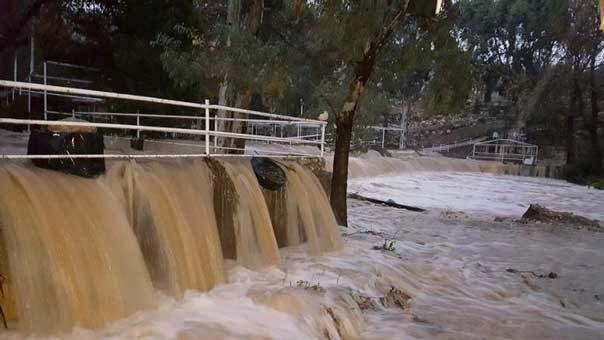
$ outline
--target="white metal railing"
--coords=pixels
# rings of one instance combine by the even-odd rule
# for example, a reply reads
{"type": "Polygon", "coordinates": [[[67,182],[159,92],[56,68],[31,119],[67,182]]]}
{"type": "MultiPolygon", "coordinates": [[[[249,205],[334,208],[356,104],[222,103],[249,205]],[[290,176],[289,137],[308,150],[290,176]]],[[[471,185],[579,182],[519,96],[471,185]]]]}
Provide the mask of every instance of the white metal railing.
{"type": "Polygon", "coordinates": [[[495,140],[476,143],[473,146],[472,155],[472,159],[483,160],[495,160],[503,162],[506,161],[521,162],[527,165],[534,165],[537,163],[538,155],[538,146],[536,145],[509,139],[499,139],[495,140]]]}
{"type": "Polygon", "coordinates": [[[475,144],[486,140],[488,137],[482,137],[466,140],[459,142],[455,141],[454,143],[450,144],[439,144],[435,145],[433,144],[429,147],[422,148],[422,152],[448,152],[452,149],[475,144]]]}
{"type": "MultiPolygon", "coordinates": [[[[221,137],[290,145],[313,145],[318,146],[320,154],[314,154],[292,151],[280,151],[268,152],[282,157],[319,156],[324,156],[326,122],[298,117],[293,117],[257,111],[210,104],[208,99],[203,104],[152,97],[57,86],[12,81],[0,80],[0,87],[23,89],[30,91],[42,91],[44,95],[60,93],[64,95],[116,99],[159,104],[196,109],[200,109],[204,113],[198,116],[190,115],[179,115],[99,112],[78,112],[74,111],[70,113],[47,110],[47,104],[45,99],[45,120],[1,118],[0,123],[7,124],[86,127],[91,127],[118,130],[135,130],[139,138],[142,131],[150,131],[199,136],[204,136],[204,153],[190,154],[185,157],[215,156],[224,155],[218,150],[237,149],[216,145],[217,138],[221,137]],[[287,125],[297,126],[297,131],[301,131],[301,126],[311,126],[319,131],[310,135],[298,134],[294,137],[279,137],[272,135],[268,136],[252,133],[239,133],[216,130],[218,124],[214,124],[214,130],[210,130],[210,121],[218,122],[222,120],[240,121],[250,124],[267,124],[283,127],[287,125]],[[132,117],[136,118],[136,124],[121,124],[90,122],[62,121],[47,121],[48,113],[73,116],[111,116],[132,117]],[[141,125],[141,118],[160,118],[189,119],[204,123],[205,127],[201,129],[175,128],[170,127],[141,125]],[[265,119],[238,118],[211,116],[210,110],[231,112],[262,117],[265,119]],[[210,141],[213,137],[214,145],[210,148],[210,141]]],[[[77,158],[125,158],[176,157],[185,155],[139,155],[0,155],[0,158],[14,159],[19,158],[58,158],[62,157],[77,158]]]]}
{"type": "Polygon", "coordinates": [[[387,131],[396,132],[399,136],[400,134],[399,149],[402,149],[404,146],[404,136],[405,130],[399,127],[368,126],[359,128],[356,130],[368,130],[378,133],[364,138],[359,139],[358,144],[365,146],[373,146],[377,145],[382,147],[380,148],[385,148],[386,144],[386,135],[387,131]]]}

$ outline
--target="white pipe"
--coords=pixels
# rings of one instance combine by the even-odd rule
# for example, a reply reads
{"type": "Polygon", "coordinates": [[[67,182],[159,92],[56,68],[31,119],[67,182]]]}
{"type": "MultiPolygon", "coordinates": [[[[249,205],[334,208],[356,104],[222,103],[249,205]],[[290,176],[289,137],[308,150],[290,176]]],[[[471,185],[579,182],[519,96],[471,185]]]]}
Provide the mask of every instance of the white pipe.
{"type": "MultiPolygon", "coordinates": [[[[47,91],[48,90],[44,89],[44,120],[48,120],[48,116],[47,109],[48,109],[47,104],[47,91]]],[[[43,70],[44,84],[46,87],[47,83],[47,64],[45,61],[43,64],[43,70]]]]}
{"type": "MultiPolygon", "coordinates": [[[[305,122],[282,120],[272,120],[252,119],[238,118],[216,117],[210,117],[210,120],[235,121],[255,122],[264,123],[271,123],[284,125],[288,125],[307,124],[312,127],[322,125],[319,120],[316,124],[305,122]]],[[[160,118],[188,119],[197,119],[204,118],[201,116],[175,115],[156,114],[140,114],[141,117],[160,118]]],[[[133,117],[138,115],[135,113],[122,113],[100,112],[77,112],[82,115],[87,115],[112,116],[116,116],[133,117]]],[[[283,118],[289,118],[286,116],[280,116],[283,118]]]]}
{"type": "Polygon", "coordinates": [[[321,157],[324,157],[325,141],[325,133],[326,125],[322,125],[321,129],[320,154],[321,157]]]}
{"type": "Polygon", "coordinates": [[[137,139],[140,139],[141,132],[140,129],[140,116],[137,112],[136,123],[138,128],[137,131],[137,139]]]}
{"type": "Polygon", "coordinates": [[[268,117],[278,118],[282,119],[287,118],[288,120],[306,122],[310,122],[318,124],[326,124],[326,122],[296,117],[293,117],[267,113],[256,111],[244,109],[227,107],[228,106],[215,105],[211,105],[211,108],[214,109],[225,110],[233,112],[244,113],[261,116],[268,117]]]}
{"type": "MultiPolygon", "coordinates": [[[[168,105],[205,109],[205,105],[196,103],[172,100],[153,97],[117,93],[76,88],[56,86],[36,84],[31,83],[0,80],[0,86],[23,88],[34,90],[46,91],[97,97],[149,102],[168,105]]],[[[215,109],[250,114],[267,117],[285,119],[293,121],[300,121],[309,122],[317,124],[326,124],[326,122],[295,117],[286,116],[230,107],[218,105],[210,105],[210,109],[215,109]]]]}
{"type": "MultiPolygon", "coordinates": [[[[84,80],[73,78],[69,78],[54,76],[47,76],[47,79],[51,80],[55,80],[60,81],[78,83],[87,84],[91,84],[92,82],[93,81],[84,80]]],[[[43,75],[35,74],[35,72],[32,76],[35,78],[42,78],[45,76],[43,75]]]]}
{"type": "Polygon", "coordinates": [[[206,154],[210,155],[210,146],[209,142],[210,136],[210,108],[209,110],[210,104],[210,102],[207,98],[205,101],[205,148],[206,154]]]}
{"type": "Polygon", "coordinates": [[[46,61],[50,64],[61,66],[69,67],[72,68],[76,68],[86,70],[94,71],[98,71],[98,69],[90,67],[73,64],[66,63],[62,62],[50,61],[46,61]]]}
{"type": "MultiPolygon", "coordinates": [[[[52,93],[48,93],[47,96],[61,97],[68,98],[80,99],[82,101],[92,102],[92,103],[96,102],[100,102],[105,101],[102,99],[90,97],[85,97],[72,95],[68,95],[52,93]]],[[[27,90],[31,93],[36,94],[43,94],[43,91],[37,91],[27,90]]]]}
{"type": "Polygon", "coordinates": [[[196,135],[203,135],[207,133],[216,136],[252,140],[272,141],[285,143],[286,142],[295,142],[299,144],[320,144],[320,142],[303,140],[290,138],[283,138],[257,135],[255,136],[244,134],[228,132],[209,132],[192,129],[146,126],[140,126],[124,124],[95,123],[89,122],[57,121],[32,120],[5,118],[0,118],[0,123],[21,125],[25,124],[53,126],[97,127],[98,128],[119,129],[148,131],[165,132],[178,133],[196,135]]]}
{"type": "MultiPolygon", "coordinates": [[[[23,159],[97,159],[101,158],[106,159],[125,159],[148,158],[194,158],[217,157],[254,157],[257,155],[243,154],[238,155],[234,154],[211,154],[209,155],[205,154],[82,154],[60,155],[5,155],[0,155],[0,159],[16,159],[14,160],[23,159]]],[[[302,155],[298,156],[284,155],[275,155],[274,158],[289,158],[312,157],[316,157],[311,155],[302,155]]]]}
{"type": "Polygon", "coordinates": [[[17,87],[41,91],[46,90],[52,92],[89,96],[137,101],[149,102],[168,105],[198,108],[204,108],[203,104],[172,100],[153,97],[124,94],[84,89],[38,84],[23,82],[17,82],[2,80],[0,80],[0,86],[9,87],[17,87]]]}
{"type": "MultiPolygon", "coordinates": [[[[17,81],[18,73],[18,59],[17,52],[15,49],[14,56],[14,81],[17,81]]],[[[12,90],[12,99],[14,102],[15,98],[15,93],[16,91],[14,87],[12,90]]]]}

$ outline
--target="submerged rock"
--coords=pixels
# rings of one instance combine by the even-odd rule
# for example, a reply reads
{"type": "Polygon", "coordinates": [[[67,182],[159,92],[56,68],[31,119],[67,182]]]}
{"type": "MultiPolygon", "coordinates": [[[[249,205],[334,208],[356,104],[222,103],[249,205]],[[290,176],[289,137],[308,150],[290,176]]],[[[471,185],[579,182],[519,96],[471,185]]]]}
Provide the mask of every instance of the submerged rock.
{"type": "MultiPolygon", "coordinates": [[[[104,145],[103,136],[97,132],[95,128],[86,127],[56,126],[52,126],[47,130],[32,130],[28,142],[28,155],[79,155],[83,154],[102,155],[104,152],[104,145]]],[[[36,166],[79,176],[84,177],[95,177],[105,172],[105,160],[102,158],[57,158],[33,159],[32,161],[36,166]]]]}
{"type": "Polygon", "coordinates": [[[285,173],[281,167],[274,161],[269,158],[263,157],[253,157],[251,160],[252,167],[260,185],[264,188],[269,190],[274,191],[278,190],[284,186],[287,180],[285,173]]]}
{"type": "Polygon", "coordinates": [[[531,204],[520,220],[520,222],[529,222],[560,223],[575,224],[575,225],[592,227],[601,228],[600,222],[595,220],[588,219],[588,218],[571,213],[554,211],[541,206],[537,204],[531,204]]]}

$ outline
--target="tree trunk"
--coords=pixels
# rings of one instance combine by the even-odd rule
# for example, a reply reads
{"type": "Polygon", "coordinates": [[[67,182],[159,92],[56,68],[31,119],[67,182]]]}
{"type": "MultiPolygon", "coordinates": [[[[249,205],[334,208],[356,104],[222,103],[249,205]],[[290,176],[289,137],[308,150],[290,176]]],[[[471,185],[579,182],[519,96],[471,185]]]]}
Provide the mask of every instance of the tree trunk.
{"type": "Polygon", "coordinates": [[[386,23],[383,29],[377,37],[373,40],[368,42],[364,51],[362,59],[355,65],[354,72],[354,77],[349,87],[349,92],[339,113],[336,113],[336,147],[334,155],[330,202],[338,221],[342,225],[347,226],[347,189],[348,165],[354,117],[359,101],[364,91],[366,85],[373,71],[377,59],[394,30],[399,25],[407,11],[409,0],[406,0],[402,5],[395,15],[386,23]]]}
{"type": "Polygon", "coordinates": [[[576,165],[576,149],[575,126],[576,112],[578,109],[578,101],[580,93],[580,86],[579,82],[578,75],[574,74],[573,77],[573,83],[572,92],[570,98],[570,105],[567,117],[567,153],[566,162],[567,166],[571,167],[576,165]]]}
{"type": "Polygon", "coordinates": [[[591,116],[589,129],[591,146],[592,146],[592,170],[591,168],[592,175],[598,176],[602,174],[602,153],[599,142],[598,135],[598,123],[599,107],[598,102],[599,98],[598,94],[598,90],[595,77],[595,56],[592,57],[590,72],[591,108],[591,116]]]}
{"type": "Polygon", "coordinates": [[[333,170],[331,186],[330,202],[338,221],[342,225],[347,225],[347,188],[348,168],[350,148],[350,144],[352,137],[353,115],[349,115],[341,117],[336,117],[336,144],[333,162],[333,170]]]}

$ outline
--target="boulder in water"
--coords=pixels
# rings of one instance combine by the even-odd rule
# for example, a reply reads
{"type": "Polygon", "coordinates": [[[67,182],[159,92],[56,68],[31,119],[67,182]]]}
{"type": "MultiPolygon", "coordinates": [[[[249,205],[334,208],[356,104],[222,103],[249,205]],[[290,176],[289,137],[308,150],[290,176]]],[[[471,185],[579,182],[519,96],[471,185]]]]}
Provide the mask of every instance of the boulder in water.
{"type": "Polygon", "coordinates": [[[274,161],[269,158],[263,157],[253,157],[251,160],[252,167],[260,185],[268,190],[274,191],[278,190],[284,186],[287,180],[286,175],[282,168],[274,161]]]}
{"type": "Polygon", "coordinates": [[[523,215],[521,219],[521,222],[537,221],[547,223],[564,223],[598,228],[601,227],[598,221],[589,219],[575,214],[564,212],[559,212],[548,209],[537,204],[531,204],[527,210],[523,215]]]}
{"type": "MultiPolygon", "coordinates": [[[[32,130],[30,134],[28,145],[28,155],[57,155],[104,154],[104,143],[103,136],[96,132],[95,128],[84,127],[81,129],[78,127],[52,127],[52,129],[44,130],[32,130]]],[[[36,166],[88,178],[95,177],[105,172],[105,160],[102,158],[59,158],[57,159],[33,159],[32,161],[36,166]]]]}

